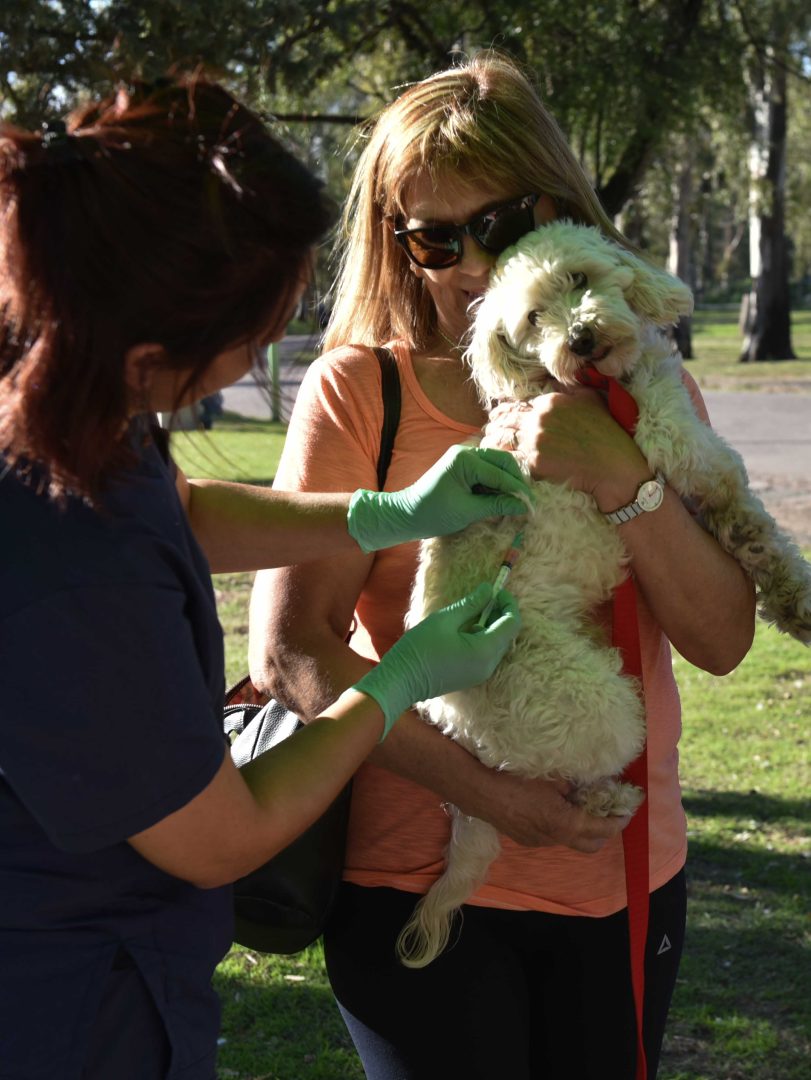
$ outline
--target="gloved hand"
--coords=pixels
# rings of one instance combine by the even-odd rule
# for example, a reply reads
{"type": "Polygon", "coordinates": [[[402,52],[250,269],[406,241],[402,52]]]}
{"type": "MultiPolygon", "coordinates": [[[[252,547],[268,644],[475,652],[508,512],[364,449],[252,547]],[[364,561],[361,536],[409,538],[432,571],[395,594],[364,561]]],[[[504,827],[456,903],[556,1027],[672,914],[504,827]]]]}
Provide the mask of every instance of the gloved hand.
{"type": "Polygon", "coordinates": [[[360,489],[353,494],[348,511],[348,530],[365,553],[412,540],[444,535],[455,532],[482,518],[508,514],[517,515],[526,513],[534,497],[513,455],[501,450],[453,446],[418,481],[399,492],[383,492],[360,489]],[[474,487],[489,489],[486,493],[476,493],[474,487]]]}
{"type": "Polygon", "coordinates": [[[400,715],[414,703],[452,691],[468,688],[486,680],[494,671],[520,628],[520,618],[515,600],[508,591],[500,590],[487,626],[474,632],[471,627],[492,596],[492,585],[483,582],[468,596],[432,614],[404,634],[382,658],[377,666],[361,678],[353,688],[373,697],[384,711],[385,727],[381,742],[400,715]]]}

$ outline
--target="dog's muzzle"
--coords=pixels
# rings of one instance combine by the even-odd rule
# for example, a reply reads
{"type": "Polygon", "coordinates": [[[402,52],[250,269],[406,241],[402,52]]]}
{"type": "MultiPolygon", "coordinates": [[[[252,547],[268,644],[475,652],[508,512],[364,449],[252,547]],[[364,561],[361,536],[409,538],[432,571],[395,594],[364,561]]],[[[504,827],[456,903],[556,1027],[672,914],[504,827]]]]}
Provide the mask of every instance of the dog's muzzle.
{"type": "Polygon", "coordinates": [[[567,343],[567,347],[578,356],[590,356],[594,350],[596,345],[596,339],[593,331],[589,326],[582,324],[575,324],[571,327],[567,343]]]}

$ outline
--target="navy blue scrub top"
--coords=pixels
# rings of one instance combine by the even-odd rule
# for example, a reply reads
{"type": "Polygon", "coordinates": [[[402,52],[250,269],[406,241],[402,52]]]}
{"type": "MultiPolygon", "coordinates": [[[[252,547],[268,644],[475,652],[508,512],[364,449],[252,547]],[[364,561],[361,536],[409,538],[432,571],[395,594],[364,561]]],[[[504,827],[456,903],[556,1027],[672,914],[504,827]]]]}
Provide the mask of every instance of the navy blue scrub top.
{"type": "Polygon", "coordinates": [[[212,1077],[220,1010],[209,980],[232,939],[231,889],[201,890],[154,867],[124,841],[187,803],[209,784],[222,762],[225,748],[221,724],[224,677],[223,643],[207,563],[190,531],[169,468],[153,443],[138,439],[138,465],[111,488],[99,512],[72,498],[63,509],[9,472],[0,456],[0,985],[0,1076],[5,1080],[79,1080],[91,1030],[113,960],[123,948],[138,967],[164,1021],[172,1048],[171,1078],[212,1077]]]}

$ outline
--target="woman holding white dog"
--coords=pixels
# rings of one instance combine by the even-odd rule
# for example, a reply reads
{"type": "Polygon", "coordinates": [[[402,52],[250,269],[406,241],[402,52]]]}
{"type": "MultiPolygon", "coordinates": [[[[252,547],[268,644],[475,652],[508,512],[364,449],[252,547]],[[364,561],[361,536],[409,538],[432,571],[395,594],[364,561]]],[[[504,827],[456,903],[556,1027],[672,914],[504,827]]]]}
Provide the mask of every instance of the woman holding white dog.
{"type": "MultiPolygon", "coordinates": [[[[567,801],[565,784],[528,780],[492,770],[410,713],[355,778],[343,891],[324,944],[333,990],[369,1077],[376,1080],[448,1078],[634,1077],[636,1057],[621,832],[628,818],[594,819],[567,801]],[[418,899],[440,875],[449,826],[444,802],[494,824],[502,835],[502,853],[454,930],[451,946],[426,968],[410,971],[396,959],[395,941],[418,899]]],[[[388,344],[396,358],[402,386],[402,412],[387,485],[397,487],[419,473],[449,445],[477,434],[487,421],[461,359],[473,301],[483,293],[497,255],[535,226],[561,216],[596,226],[620,241],[572,153],[526,78],[510,60],[486,54],[410,87],[377,117],[360,160],[345,217],[345,244],[333,315],[324,342],[331,351],[311,368],[300,391],[276,482],[309,491],[372,485],[381,420],[380,381],[372,346],[388,344]]],[[[666,491],[660,508],[620,526],[640,596],[640,629],[649,731],[650,918],[646,966],[644,1038],[649,1077],[654,1077],[684,934],[686,832],[677,771],[680,717],[668,643],[698,667],[722,674],[739,663],[751,644],[754,616],[753,588],[733,560],[702,530],[672,491],[666,491]]],[[[251,655],[254,681],[310,717],[384,655],[400,635],[417,554],[411,544],[369,557],[354,554],[309,568],[261,573],[253,590],[251,655]],[[357,624],[350,648],[344,640],[354,616],[357,624]]],[[[605,513],[627,504],[651,474],[632,440],[611,417],[600,394],[587,390],[548,395],[534,407],[496,409],[487,430],[489,440],[524,453],[534,475],[590,492],[605,513]]],[[[687,379],[700,416],[706,416],[696,387],[687,379]]]]}

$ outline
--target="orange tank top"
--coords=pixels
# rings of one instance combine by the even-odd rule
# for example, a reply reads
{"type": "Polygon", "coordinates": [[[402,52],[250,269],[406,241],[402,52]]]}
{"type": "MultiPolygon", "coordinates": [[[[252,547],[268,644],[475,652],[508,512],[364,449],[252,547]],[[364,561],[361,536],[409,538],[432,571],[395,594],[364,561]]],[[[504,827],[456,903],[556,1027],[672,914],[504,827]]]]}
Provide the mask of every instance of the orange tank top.
{"type": "MultiPolygon", "coordinates": [[[[350,346],[328,353],[309,368],[298,394],[275,484],[285,490],[342,491],[376,487],[375,469],[383,414],[378,362],[369,348],[350,346]]],[[[386,886],[416,893],[426,892],[442,871],[451,822],[435,792],[367,763],[358,770],[354,783],[344,879],[362,886],[386,886]]],[[[620,836],[596,854],[584,855],[565,847],[525,848],[502,836],[502,853],[490,868],[488,880],[468,902],[493,907],[596,916],[609,915],[625,906],[624,863],[620,836]]],[[[639,623],[647,711],[650,833],[650,889],[663,885],[682,867],[686,856],[686,829],[678,776],[678,742],[681,728],[679,698],[673,674],[669,644],[640,598],[639,623]]],[[[399,490],[424,473],[450,445],[465,441],[479,431],[442,414],[420,388],[407,347],[392,342],[402,385],[401,417],[385,488],[399,490]]],[[[357,629],[352,639],[353,650],[377,660],[400,635],[417,559],[417,543],[379,551],[356,606],[357,629]]],[[[699,414],[707,417],[694,381],[684,375],[699,414]]]]}

